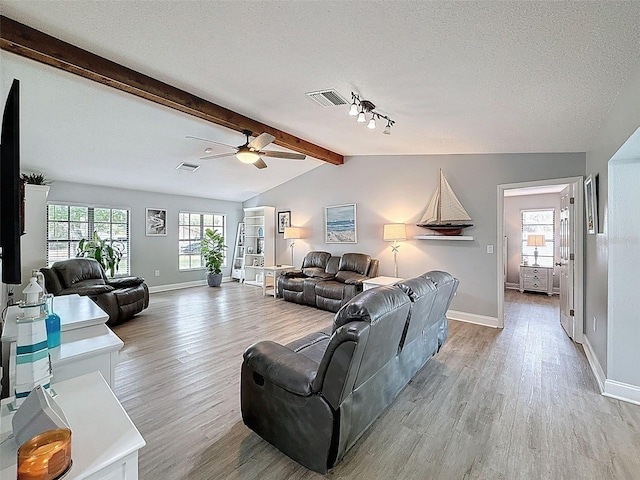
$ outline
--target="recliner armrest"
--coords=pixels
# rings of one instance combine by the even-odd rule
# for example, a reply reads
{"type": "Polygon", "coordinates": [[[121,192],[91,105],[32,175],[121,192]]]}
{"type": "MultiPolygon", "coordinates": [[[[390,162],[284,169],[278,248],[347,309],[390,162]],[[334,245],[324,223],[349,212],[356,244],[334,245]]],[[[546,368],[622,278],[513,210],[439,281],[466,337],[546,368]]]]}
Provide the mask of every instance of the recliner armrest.
{"type": "Polygon", "coordinates": [[[318,368],[318,364],[304,355],[299,354],[284,346],[271,341],[262,341],[251,346],[245,351],[243,356],[246,364],[257,373],[282,388],[296,395],[308,396],[313,393],[312,387],[318,368]]]}
{"type": "Polygon", "coordinates": [[[129,277],[123,277],[108,279],[107,284],[117,289],[124,288],[134,287],[139,285],[146,281],[141,277],[137,277],[131,276],[129,277]]]}
{"type": "Polygon", "coordinates": [[[339,271],[336,275],[335,279],[345,284],[352,285],[362,285],[362,282],[370,278],[370,277],[355,272],[349,271],[339,271]]]}

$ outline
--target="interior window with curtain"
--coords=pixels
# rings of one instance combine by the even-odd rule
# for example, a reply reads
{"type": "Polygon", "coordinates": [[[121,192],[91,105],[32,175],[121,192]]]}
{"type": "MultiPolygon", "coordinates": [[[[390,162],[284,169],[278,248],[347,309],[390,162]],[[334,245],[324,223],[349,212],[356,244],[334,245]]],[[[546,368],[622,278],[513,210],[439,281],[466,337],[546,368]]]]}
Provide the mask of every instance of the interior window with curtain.
{"type": "Polygon", "coordinates": [[[535,261],[535,252],[537,248],[537,265],[545,267],[553,267],[554,262],[555,242],[555,209],[537,209],[535,210],[521,210],[521,225],[522,229],[521,246],[521,260],[523,265],[534,265],[535,261]]]}

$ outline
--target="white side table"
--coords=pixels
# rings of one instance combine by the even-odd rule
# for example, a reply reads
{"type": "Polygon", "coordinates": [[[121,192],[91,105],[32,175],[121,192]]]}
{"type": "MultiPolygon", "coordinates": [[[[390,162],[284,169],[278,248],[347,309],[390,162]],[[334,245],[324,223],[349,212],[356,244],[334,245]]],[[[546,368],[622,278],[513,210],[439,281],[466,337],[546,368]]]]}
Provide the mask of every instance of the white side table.
{"type": "MultiPolygon", "coordinates": [[[[107,384],[97,371],[89,374],[53,384],[52,387],[57,394],[55,400],[64,412],[72,431],[72,466],[63,479],[67,480],[91,479],[114,480],[119,479],[134,480],[138,479],[138,450],[147,444],[107,384]]],[[[1,414],[0,461],[0,478],[16,479],[17,446],[13,439],[7,439],[11,432],[11,421],[13,413],[8,411],[7,401],[3,399],[1,414]]]]}
{"type": "Polygon", "coordinates": [[[370,279],[363,281],[363,290],[366,290],[380,286],[392,285],[399,281],[403,280],[403,278],[392,277],[384,276],[377,276],[379,277],[374,277],[370,279]]]}
{"type": "Polygon", "coordinates": [[[287,271],[294,270],[296,267],[289,265],[276,265],[272,266],[267,266],[263,267],[263,276],[262,280],[263,296],[268,294],[277,297],[277,284],[278,276],[287,271]],[[272,283],[270,284],[267,279],[272,278],[272,283]],[[266,289],[272,285],[272,290],[268,290],[266,289]]]}

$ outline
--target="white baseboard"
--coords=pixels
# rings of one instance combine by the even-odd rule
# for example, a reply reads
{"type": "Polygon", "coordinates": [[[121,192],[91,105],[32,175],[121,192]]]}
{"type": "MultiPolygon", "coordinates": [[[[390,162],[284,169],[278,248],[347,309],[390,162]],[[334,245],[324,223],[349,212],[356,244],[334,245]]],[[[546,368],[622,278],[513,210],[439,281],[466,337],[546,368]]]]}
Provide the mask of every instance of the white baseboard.
{"type": "Polygon", "coordinates": [[[640,387],[613,380],[607,379],[603,369],[598,360],[588,339],[585,334],[583,337],[583,347],[587,358],[595,377],[602,395],[612,398],[638,405],[640,405],[640,387]]]}
{"type": "MultiPolygon", "coordinates": [[[[176,284],[170,284],[154,286],[149,288],[149,293],[156,293],[175,290],[192,287],[201,286],[207,285],[206,277],[205,279],[195,281],[178,283],[176,284]]],[[[234,280],[230,277],[223,277],[222,283],[230,282],[234,280]]]]}
{"type": "Polygon", "coordinates": [[[607,379],[605,382],[603,395],[609,397],[638,405],[640,405],[640,387],[633,385],[607,379]]]}
{"type": "Polygon", "coordinates": [[[460,321],[494,328],[498,328],[498,320],[496,317],[492,317],[470,313],[452,310],[448,310],[446,315],[448,319],[460,321]]]}
{"type": "Polygon", "coordinates": [[[505,289],[515,290],[519,290],[519,283],[512,283],[508,282],[506,283],[505,284],[505,289]]]}
{"type": "Polygon", "coordinates": [[[605,387],[606,376],[602,367],[598,360],[588,339],[586,335],[583,335],[583,341],[582,345],[589,364],[595,377],[601,393],[604,393],[605,387]]]}

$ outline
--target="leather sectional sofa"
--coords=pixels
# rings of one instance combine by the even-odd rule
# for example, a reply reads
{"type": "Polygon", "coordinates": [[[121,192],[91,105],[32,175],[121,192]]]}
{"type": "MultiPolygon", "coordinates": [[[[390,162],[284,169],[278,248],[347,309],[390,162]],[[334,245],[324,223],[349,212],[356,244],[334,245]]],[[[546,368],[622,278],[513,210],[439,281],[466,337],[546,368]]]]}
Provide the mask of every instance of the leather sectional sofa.
{"type": "Polygon", "coordinates": [[[278,278],[278,295],[288,301],[316,307],[336,313],[345,303],[363,290],[363,281],[376,276],[378,271],[378,260],[372,259],[369,255],[357,253],[347,253],[339,257],[331,256],[329,252],[312,251],[305,256],[301,270],[287,272],[278,278]]]}
{"type": "Polygon", "coordinates": [[[241,373],[241,409],[244,423],[295,461],[316,472],[325,473],[339,462],[347,452],[413,377],[440,348],[446,339],[448,332],[446,313],[459,282],[446,272],[434,271],[390,286],[378,287],[360,293],[343,306],[335,316],[332,329],[308,335],[286,345],[264,340],[245,350],[241,373]]]}
{"type": "Polygon", "coordinates": [[[114,325],[130,318],[149,306],[149,291],[144,279],[140,277],[107,278],[101,266],[95,259],[85,258],[75,258],[54,263],[50,268],[43,268],[39,269],[44,274],[46,291],[56,296],[63,295],[76,294],[89,297],[109,315],[108,325],[114,325]]]}

